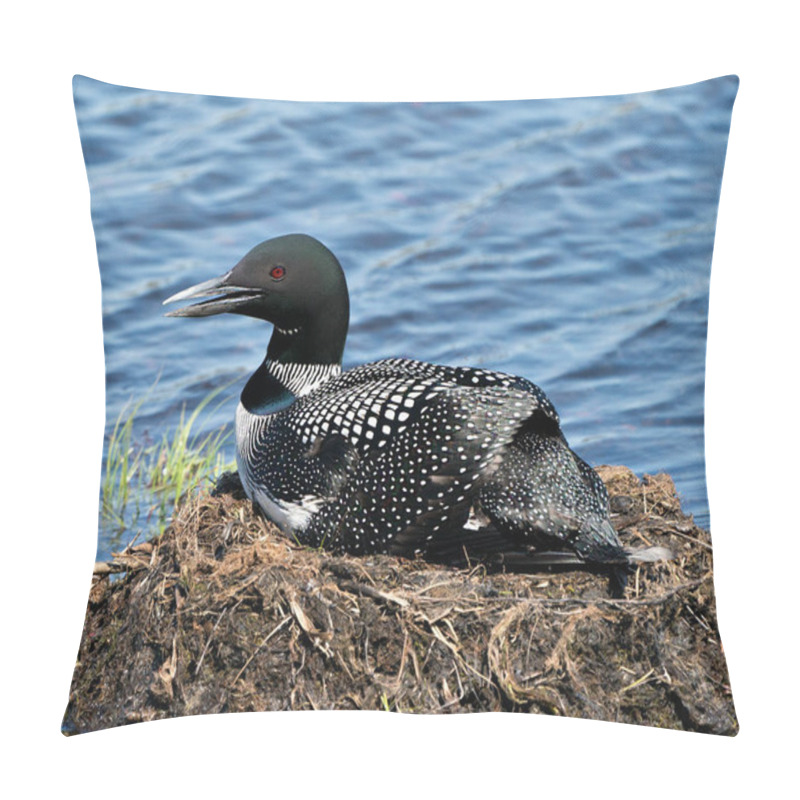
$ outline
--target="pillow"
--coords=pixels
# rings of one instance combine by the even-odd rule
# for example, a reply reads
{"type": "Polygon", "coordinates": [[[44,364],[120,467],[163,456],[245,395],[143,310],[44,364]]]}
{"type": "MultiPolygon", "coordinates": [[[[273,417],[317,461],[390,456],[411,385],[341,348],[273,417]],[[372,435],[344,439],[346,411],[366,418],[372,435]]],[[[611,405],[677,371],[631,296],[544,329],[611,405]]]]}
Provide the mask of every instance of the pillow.
{"type": "Polygon", "coordinates": [[[114,86],[77,75],[74,90],[102,279],[107,409],[97,562],[63,729],[68,734],[161,718],[226,711],[360,708],[404,712],[518,711],[607,720],[728,735],[739,730],[716,618],[703,445],[704,358],[711,254],[726,144],[738,79],[733,76],[643,94],[551,100],[455,103],[299,103],[175,94],[114,86]],[[398,361],[331,378],[346,315],[318,262],[341,263],[349,288],[349,330],[344,369],[391,357],[473,369],[457,371],[398,361]],[[176,315],[214,317],[202,321],[167,318],[162,303],[169,298],[200,301],[176,315]],[[326,395],[331,379],[357,384],[379,387],[326,395]],[[299,426],[297,441],[275,431],[290,412],[299,426]],[[455,467],[474,452],[475,488],[455,467]],[[401,423],[427,424],[436,411],[425,439],[401,423]],[[243,445],[237,474],[234,413],[243,445]]]}

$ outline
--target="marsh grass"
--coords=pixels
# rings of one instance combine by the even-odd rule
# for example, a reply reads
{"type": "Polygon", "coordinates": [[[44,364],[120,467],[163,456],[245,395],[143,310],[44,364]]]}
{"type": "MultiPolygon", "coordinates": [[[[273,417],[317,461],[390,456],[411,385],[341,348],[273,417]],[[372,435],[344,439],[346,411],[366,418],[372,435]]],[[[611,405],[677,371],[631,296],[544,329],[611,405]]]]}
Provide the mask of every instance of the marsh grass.
{"type": "Polygon", "coordinates": [[[206,434],[198,433],[197,429],[205,414],[213,413],[226,398],[210,405],[227,386],[223,386],[208,394],[190,414],[183,406],[177,428],[164,433],[160,441],[149,443],[135,438],[135,421],[148,395],[125,406],[120,413],[108,441],[101,487],[101,522],[114,541],[138,524],[154,533],[162,533],[170,519],[174,508],[204,482],[225,471],[236,469],[233,461],[225,457],[225,447],[231,438],[231,432],[226,426],[206,434]]]}

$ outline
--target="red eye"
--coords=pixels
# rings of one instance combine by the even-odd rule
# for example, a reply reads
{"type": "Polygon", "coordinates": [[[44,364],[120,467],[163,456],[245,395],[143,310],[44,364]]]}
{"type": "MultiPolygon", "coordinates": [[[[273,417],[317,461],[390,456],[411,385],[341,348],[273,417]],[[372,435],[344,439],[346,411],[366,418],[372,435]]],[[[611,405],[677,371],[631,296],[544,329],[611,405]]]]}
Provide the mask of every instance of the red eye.
{"type": "Polygon", "coordinates": [[[274,266],[270,272],[271,277],[276,280],[282,279],[285,275],[285,268],[281,266],[274,266]]]}

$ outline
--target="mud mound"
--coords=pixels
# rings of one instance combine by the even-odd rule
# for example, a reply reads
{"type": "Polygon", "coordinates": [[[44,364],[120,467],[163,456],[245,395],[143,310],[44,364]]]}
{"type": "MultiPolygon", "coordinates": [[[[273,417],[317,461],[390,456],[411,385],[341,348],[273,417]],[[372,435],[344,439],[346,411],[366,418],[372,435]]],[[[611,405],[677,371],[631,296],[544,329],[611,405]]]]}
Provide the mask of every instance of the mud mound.
{"type": "Polygon", "coordinates": [[[235,478],[222,481],[214,495],[200,495],[182,507],[172,525],[161,538],[135,547],[97,567],[63,729],[69,734],[159,718],[222,712],[301,709],[380,709],[403,712],[519,711],[617,721],[729,735],[738,731],[716,620],[710,537],[682,513],[671,479],[665,475],[638,477],[624,467],[600,467],[612,497],[612,518],[626,546],[665,545],[678,554],[673,561],[641,567],[632,577],[624,599],[609,599],[607,577],[579,571],[520,575],[488,572],[484,566],[456,569],[390,557],[338,557],[294,545],[250,509],[235,478]],[[112,572],[124,572],[122,579],[110,580],[112,572]]]}

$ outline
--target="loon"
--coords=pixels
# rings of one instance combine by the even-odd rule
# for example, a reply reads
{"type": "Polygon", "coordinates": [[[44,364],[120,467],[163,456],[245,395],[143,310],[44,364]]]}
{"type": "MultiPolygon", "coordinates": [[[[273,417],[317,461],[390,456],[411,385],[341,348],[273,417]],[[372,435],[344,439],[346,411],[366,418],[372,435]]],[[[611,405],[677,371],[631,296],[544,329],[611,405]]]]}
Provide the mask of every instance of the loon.
{"type": "Polygon", "coordinates": [[[595,568],[610,572],[612,591],[621,593],[632,564],[666,558],[663,548],[624,549],[609,518],[608,492],[596,472],[567,445],[556,410],[540,388],[524,378],[483,369],[442,366],[401,358],[381,360],[341,372],[342,357],[349,323],[349,297],[344,273],[335,255],[318,240],[302,233],[272,238],[254,247],[226,274],[174,294],[163,302],[200,300],[166,314],[173,317],[201,317],[229,312],[261,319],[274,325],[266,356],[241,393],[235,419],[237,467],[247,497],[285,533],[305,545],[354,554],[385,553],[455,564],[483,560],[521,569],[555,565],[595,568]]]}

